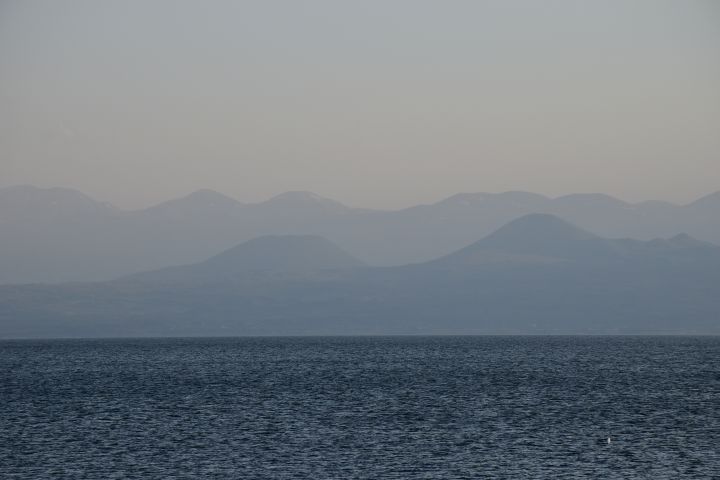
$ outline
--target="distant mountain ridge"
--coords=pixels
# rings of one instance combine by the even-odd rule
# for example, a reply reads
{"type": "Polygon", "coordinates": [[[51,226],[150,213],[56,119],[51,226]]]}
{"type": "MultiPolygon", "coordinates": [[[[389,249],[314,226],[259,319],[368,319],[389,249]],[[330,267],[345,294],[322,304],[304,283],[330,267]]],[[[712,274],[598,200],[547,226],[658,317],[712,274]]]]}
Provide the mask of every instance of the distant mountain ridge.
{"type": "Polygon", "coordinates": [[[354,268],[364,266],[362,262],[323,237],[311,235],[285,236],[273,236],[258,237],[238,245],[196,264],[165,268],[157,271],[143,272],[129,276],[125,280],[149,282],[181,282],[191,279],[195,281],[216,281],[246,275],[255,275],[259,273],[292,273],[299,274],[318,271],[354,268]]]}
{"type": "Polygon", "coordinates": [[[385,266],[424,262],[458,250],[487,235],[511,220],[530,213],[553,214],[602,237],[647,240],[659,237],[668,238],[684,232],[702,241],[720,244],[720,192],[708,195],[687,205],[675,205],[665,202],[628,203],[603,194],[576,194],[553,198],[528,192],[482,193],[461,193],[432,204],[391,211],[352,208],[309,192],[287,192],[260,203],[243,203],[212,190],[203,190],[141,210],[123,211],[70,189],[46,189],[23,186],[0,188],[0,284],[16,283],[106,280],[136,272],[198,262],[244,241],[264,235],[318,235],[328,239],[367,264],[385,266]]]}
{"type": "Polygon", "coordinates": [[[720,247],[697,240],[686,234],[680,234],[668,239],[659,238],[648,241],[629,239],[607,239],[582,229],[556,216],[548,214],[529,214],[510,222],[488,236],[458,251],[430,262],[436,264],[460,264],[494,262],[502,260],[545,262],[564,261],[603,263],[618,261],[653,259],[670,255],[674,258],[690,251],[701,262],[705,252],[720,260],[720,247]]]}
{"type": "Polygon", "coordinates": [[[367,267],[327,239],[316,236],[267,236],[255,238],[199,263],[137,274],[107,282],[52,285],[12,285],[0,287],[0,337],[95,336],[433,334],[720,334],[720,248],[685,235],[648,241],[602,238],[550,214],[531,214],[513,220],[495,232],[455,252],[427,262],[394,267],[367,267]]]}

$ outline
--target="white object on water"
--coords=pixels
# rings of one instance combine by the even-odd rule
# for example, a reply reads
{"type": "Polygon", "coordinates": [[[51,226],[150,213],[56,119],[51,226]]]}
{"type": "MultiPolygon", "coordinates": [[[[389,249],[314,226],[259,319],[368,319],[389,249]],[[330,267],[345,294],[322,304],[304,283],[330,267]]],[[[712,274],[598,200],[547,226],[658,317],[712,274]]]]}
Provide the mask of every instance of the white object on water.
{"type": "Polygon", "coordinates": [[[607,439],[607,443],[608,445],[611,444],[611,439],[609,436],[607,439]]]}

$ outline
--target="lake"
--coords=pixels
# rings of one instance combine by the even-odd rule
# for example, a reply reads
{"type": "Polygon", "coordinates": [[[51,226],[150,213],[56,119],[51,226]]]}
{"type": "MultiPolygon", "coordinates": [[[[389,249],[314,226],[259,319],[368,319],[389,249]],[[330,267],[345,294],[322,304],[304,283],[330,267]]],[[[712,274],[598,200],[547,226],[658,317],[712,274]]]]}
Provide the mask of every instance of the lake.
{"type": "Polygon", "coordinates": [[[720,337],[287,337],[277,338],[116,339],[108,340],[16,340],[0,342],[0,479],[165,478],[309,479],[614,478],[718,478],[720,469],[720,337]]]}

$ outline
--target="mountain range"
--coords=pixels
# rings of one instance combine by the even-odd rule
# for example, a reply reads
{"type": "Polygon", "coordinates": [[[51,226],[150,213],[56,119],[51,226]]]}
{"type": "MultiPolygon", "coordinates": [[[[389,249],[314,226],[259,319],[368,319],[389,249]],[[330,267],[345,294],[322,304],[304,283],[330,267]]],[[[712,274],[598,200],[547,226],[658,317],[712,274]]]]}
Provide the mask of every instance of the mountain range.
{"type": "Polygon", "coordinates": [[[99,337],[128,336],[419,334],[720,334],[720,247],[683,234],[649,241],[600,237],[551,214],[529,214],[511,221],[489,235],[458,250],[429,261],[401,266],[371,267],[323,237],[312,235],[279,235],[256,237],[200,262],[139,273],[104,282],[0,286],[0,337],[99,337]]]}
{"type": "Polygon", "coordinates": [[[720,244],[720,191],[686,205],[655,201],[631,204],[603,194],[577,194],[554,198],[526,192],[484,193],[461,193],[433,204],[388,211],[353,208],[308,192],[288,192],[259,203],[243,203],[214,191],[203,190],[141,210],[124,211],[71,189],[14,186],[0,189],[0,284],[108,280],[133,273],[198,262],[252,238],[269,235],[316,235],[324,237],[368,265],[393,266],[424,262],[453,252],[487,235],[511,220],[527,214],[540,213],[556,215],[598,235],[646,240],[685,233],[704,241],[720,244]]]}

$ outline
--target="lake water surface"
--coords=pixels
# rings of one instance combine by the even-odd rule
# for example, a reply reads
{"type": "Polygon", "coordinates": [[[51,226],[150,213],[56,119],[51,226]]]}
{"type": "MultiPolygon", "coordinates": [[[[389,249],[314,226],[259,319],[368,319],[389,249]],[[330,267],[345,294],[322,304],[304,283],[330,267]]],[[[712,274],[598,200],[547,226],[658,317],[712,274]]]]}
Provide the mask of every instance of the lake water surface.
{"type": "Polygon", "coordinates": [[[720,478],[720,337],[348,337],[340,338],[270,338],[0,341],[0,479],[208,478],[227,479],[307,479],[616,478],[720,478]]]}

